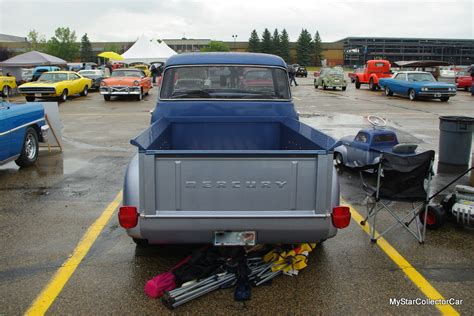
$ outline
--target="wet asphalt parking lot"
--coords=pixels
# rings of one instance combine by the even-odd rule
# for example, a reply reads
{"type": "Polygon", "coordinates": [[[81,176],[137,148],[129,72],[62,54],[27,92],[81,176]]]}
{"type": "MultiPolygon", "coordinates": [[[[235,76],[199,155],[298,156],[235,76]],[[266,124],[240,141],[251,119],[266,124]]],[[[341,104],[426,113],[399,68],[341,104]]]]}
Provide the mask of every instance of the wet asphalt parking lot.
{"type": "MultiPolygon", "coordinates": [[[[157,96],[156,87],[143,101],[119,100],[107,102],[97,93],[71,99],[59,106],[63,125],[64,152],[42,150],[36,167],[19,170],[13,162],[0,167],[0,298],[0,315],[23,314],[49,282],[60,266],[69,258],[84,234],[121,190],[126,165],[136,151],[128,141],[147,127],[157,96]]],[[[336,237],[318,245],[306,269],[297,277],[280,276],[270,285],[253,289],[251,300],[245,303],[234,302],[232,289],[220,290],[193,301],[175,310],[177,314],[357,314],[397,314],[404,313],[426,315],[440,312],[432,305],[391,307],[389,298],[426,298],[425,294],[379,246],[370,243],[368,236],[353,219],[349,228],[340,231],[336,237]]],[[[115,213],[78,267],[49,307],[48,314],[164,314],[170,312],[157,300],[149,300],[143,292],[144,283],[156,274],[168,270],[192,249],[188,246],[169,246],[138,248],[119,226],[115,213]]],[[[412,101],[399,97],[386,97],[380,92],[371,92],[366,87],[357,91],[351,84],[346,92],[314,89],[311,74],[305,79],[298,79],[300,86],[292,88],[294,100],[303,122],[320,129],[336,138],[353,134],[367,125],[366,115],[375,114],[387,118],[390,127],[396,129],[402,141],[417,142],[421,148],[438,150],[438,116],[443,115],[474,115],[474,98],[462,90],[446,104],[436,101],[412,101]]],[[[462,300],[462,304],[452,307],[461,314],[470,314],[474,308],[474,231],[450,222],[437,231],[427,231],[427,242],[421,246],[405,231],[399,230],[386,236],[386,240],[444,297],[462,300]]],[[[341,196],[362,215],[365,211],[358,175],[349,170],[340,170],[341,196]]],[[[436,174],[437,185],[450,178],[451,174],[436,174]]],[[[390,223],[387,216],[381,215],[381,226],[390,223]]]]}

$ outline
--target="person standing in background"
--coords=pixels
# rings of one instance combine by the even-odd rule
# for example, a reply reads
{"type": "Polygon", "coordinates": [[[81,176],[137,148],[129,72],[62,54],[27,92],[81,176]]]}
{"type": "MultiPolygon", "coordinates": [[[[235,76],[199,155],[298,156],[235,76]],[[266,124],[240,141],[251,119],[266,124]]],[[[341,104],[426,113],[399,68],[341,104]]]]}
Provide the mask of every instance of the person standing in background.
{"type": "Polygon", "coordinates": [[[152,82],[155,86],[156,82],[156,78],[158,74],[158,70],[155,64],[151,64],[150,69],[149,69],[152,75],[152,82]]]}

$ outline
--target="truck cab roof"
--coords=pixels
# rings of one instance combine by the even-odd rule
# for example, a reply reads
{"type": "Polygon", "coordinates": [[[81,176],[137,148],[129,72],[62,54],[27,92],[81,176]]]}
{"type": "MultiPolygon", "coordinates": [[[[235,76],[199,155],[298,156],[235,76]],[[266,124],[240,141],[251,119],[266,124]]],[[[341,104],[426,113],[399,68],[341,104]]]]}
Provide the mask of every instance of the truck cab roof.
{"type": "Polygon", "coordinates": [[[286,64],[282,58],[274,55],[258,53],[239,53],[217,52],[213,52],[211,53],[190,53],[175,55],[169,58],[166,63],[166,67],[185,65],[214,65],[219,64],[234,65],[250,65],[269,66],[286,68],[286,64]]]}

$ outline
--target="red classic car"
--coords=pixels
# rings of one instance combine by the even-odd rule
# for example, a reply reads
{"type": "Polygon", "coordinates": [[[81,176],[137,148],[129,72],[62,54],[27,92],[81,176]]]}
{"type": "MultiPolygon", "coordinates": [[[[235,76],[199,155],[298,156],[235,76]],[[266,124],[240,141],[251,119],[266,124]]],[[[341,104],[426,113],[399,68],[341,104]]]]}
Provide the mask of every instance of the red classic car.
{"type": "Polygon", "coordinates": [[[458,71],[460,72],[456,73],[455,82],[458,89],[463,89],[466,91],[467,91],[471,88],[473,79],[468,71],[458,71]]]}
{"type": "Polygon", "coordinates": [[[104,101],[110,101],[112,96],[125,96],[129,95],[134,96],[138,100],[142,100],[143,95],[147,95],[152,86],[152,79],[144,74],[142,70],[131,68],[132,69],[123,68],[112,71],[111,77],[102,80],[100,88],[100,92],[104,97],[104,101]]]}

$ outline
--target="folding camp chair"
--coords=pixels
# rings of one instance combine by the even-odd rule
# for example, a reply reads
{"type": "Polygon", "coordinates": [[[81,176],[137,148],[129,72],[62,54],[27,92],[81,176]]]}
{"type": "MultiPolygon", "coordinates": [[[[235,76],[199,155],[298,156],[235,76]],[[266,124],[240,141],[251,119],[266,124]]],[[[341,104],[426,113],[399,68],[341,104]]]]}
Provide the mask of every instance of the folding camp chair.
{"type": "Polygon", "coordinates": [[[427,151],[414,156],[400,156],[387,153],[382,154],[378,163],[373,165],[366,166],[359,169],[363,188],[367,195],[367,215],[361,224],[365,225],[369,218],[372,218],[371,232],[371,241],[376,242],[381,237],[398,226],[404,227],[419,243],[423,243],[425,239],[428,206],[433,164],[435,153],[434,151],[427,151]],[[385,210],[397,221],[376,237],[375,238],[376,224],[376,216],[381,210],[385,210]],[[399,215],[398,212],[390,207],[393,201],[411,203],[411,207],[406,215],[399,215]],[[375,187],[364,182],[364,176],[362,170],[371,169],[375,171],[377,178],[375,187]],[[420,212],[424,217],[423,221],[420,221],[420,212]],[[414,221],[414,228],[410,226],[414,221]]]}

